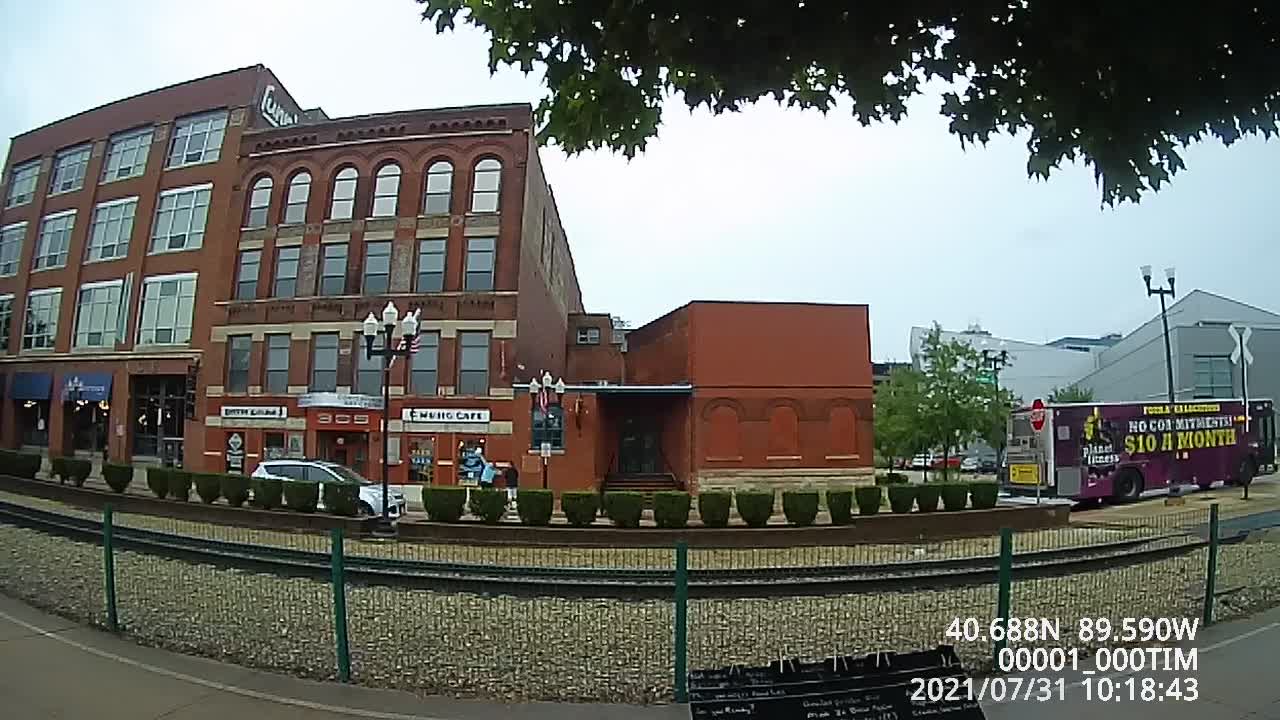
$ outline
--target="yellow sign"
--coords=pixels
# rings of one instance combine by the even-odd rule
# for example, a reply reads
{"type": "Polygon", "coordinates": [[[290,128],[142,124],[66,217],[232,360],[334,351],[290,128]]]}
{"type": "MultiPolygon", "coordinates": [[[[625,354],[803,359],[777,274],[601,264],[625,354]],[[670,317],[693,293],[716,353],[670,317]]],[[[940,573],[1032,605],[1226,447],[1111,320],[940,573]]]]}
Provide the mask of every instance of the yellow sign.
{"type": "Polygon", "coordinates": [[[1014,484],[1039,485],[1040,480],[1040,469],[1038,465],[1034,464],[1015,464],[1010,466],[1010,482],[1014,484]]]}

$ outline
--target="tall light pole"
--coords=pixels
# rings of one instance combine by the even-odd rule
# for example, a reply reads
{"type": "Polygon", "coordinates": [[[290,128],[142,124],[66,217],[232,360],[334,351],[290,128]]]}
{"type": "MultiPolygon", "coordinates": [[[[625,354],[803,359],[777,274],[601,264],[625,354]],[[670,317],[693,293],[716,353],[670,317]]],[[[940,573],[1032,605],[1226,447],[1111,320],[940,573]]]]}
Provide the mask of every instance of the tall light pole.
{"type": "Polygon", "coordinates": [[[389,430],[390,366],[394,357],[410,357],[413,342],[419,331],[417,316],[408,312],[400,323],[399,311],[392,302],[388,302],[382,312],[381,324],[371,311],[364,321],[362,328],[368,359],[382,358],[383,419],[382,426],[382,505],[379,532],[388,534],[393,532],[389,516],[389,430]],[[404,340],[398,348],[394,341],[398,325],[404,340]],[[375,341],[381,329],[383,341],[381,347],[375,347],[375,341]]]}
{"type": "Polygon", "coordinates": [[[550,373],[544,371],[541,383],[536,377],[529,382],[529,390],[532,401],[542,410],[543,426],[543,440],[539,449],[542,462],[542,489],[548,489],[548,466],[550,443],[546,438],[546,431],[550,424],[550,408],[554,401],[563,396],[566,390],[566,385],[562,377],[553,384],[553,379],[550,373]]]}
{"type": "MultiPolygon", "coordinates": [[[[1009,353],[1003,346],[1007,345],[1004,340],[1000,342],[1001,349],[997,351],[984,348],[980,350],[984,368],[989,369],[992,375],[993,385],[995,392],[996,402],[1000,402],[999,372],[1009,364],[1009,353]]],[[[996,471],[998,479],[1005,442],[1001,441],[1000,447],[994,448],[997,452],[996,463],[996,471]]],[[[986,345],[985,339],[981,344],[986,345]]]]}
{"type": "Polygon", "coordinates": [[[1167,288],[1152,287],[1152,270],[1150,265],[1145,265],[1140,268],[1148,296],[1154,295],[1159,297],[1164,341],[1166,366],[1168,399],[1171,406],[1176,400],[1169,329],[1167,319],[1167,308],[1165,299],[1166,295],[1171,298],[1175,295],[1175,271],[1173,267],[1166,268],[1167,288]]]}

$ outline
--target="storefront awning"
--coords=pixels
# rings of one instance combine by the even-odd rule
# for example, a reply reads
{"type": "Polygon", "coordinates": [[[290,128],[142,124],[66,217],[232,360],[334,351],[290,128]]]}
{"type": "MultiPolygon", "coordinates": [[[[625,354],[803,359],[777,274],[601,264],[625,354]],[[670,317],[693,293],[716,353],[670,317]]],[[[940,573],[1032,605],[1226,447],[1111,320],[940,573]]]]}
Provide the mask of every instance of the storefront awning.
{"type": "Polygon", "coordinates": [[[62,391],[62,401],[74,401],[79,400],[93,402],[110,400],[112,380],[112,374],[107,372],[86,372],[82,373],[75,373],[65,376],[62,391]]]}
{"type": "Polygon", "coordinates": [[[51,398],[52,374],[46,373],[17,372],[13,375],[12,396],[13,400],[40,400],[47,401],[51,398]]]}

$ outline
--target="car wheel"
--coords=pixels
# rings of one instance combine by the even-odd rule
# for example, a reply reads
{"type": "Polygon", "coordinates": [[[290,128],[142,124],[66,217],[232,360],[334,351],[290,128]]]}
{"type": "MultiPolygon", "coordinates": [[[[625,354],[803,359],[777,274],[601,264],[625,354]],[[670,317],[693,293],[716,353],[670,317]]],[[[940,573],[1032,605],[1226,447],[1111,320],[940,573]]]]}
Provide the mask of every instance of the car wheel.
{"type": "Polygon", "coordinates": [[[1143,482],[1141,474],[1133,468],[1126,468],[1118,473],[1114,482],[1113,499],[1119,502],[1131,502],[1138,499],[1142,492],[1143,482]]]}
{"type": "Polygon", "coordinates": [[[358,506],[357,512],[360,517],[368,517],[374,514],[373,508],[366,502],[361,501],[358,506]]]}
{"type": "Polygon", "coordinates": [[[1212,487],[1212,482],[1202,482],[1197,484],[1198,488],[1202,491],[1207,491],[1212,487]]]}

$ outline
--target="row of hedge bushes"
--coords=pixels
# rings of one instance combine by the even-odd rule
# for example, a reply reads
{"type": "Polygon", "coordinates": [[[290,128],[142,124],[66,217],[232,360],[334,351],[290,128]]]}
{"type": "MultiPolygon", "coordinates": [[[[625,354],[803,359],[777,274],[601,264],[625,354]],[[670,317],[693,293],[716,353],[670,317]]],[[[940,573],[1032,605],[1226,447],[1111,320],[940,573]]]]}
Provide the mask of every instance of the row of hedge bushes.
{"type": "Polygon", "coordinates": [[[221,498],[234,507],[240,507],[250,500],[253,507],[268,510],[282,507],[305,513],[315,513],[322,499],[325,511],[335,515],[352,516],[357,515],[359,487],[353,483],[321,483],[291,480],[287,482],[274,478],[258,478],[232,474],[202,473],[164,467],[148,467],[147,472],[147,485],[158,499],[169,498],[179,501],[188,501],[193,485],[199,499],[209,505],[221,498]]]}
{"type": "Polygon", "coordinates": [[[9,450],[0,450],[0,462],[7,473],[19,477],[34,479],[41,467],[42,457],[39,453],[31,453],[9,450]]]}

